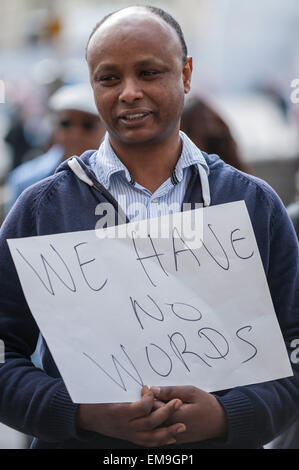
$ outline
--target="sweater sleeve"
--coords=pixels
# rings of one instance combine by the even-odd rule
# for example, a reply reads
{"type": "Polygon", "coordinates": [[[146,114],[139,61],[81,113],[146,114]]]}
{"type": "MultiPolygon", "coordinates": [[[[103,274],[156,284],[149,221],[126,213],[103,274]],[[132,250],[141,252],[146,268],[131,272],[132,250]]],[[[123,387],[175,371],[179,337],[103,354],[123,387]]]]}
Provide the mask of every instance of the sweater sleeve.
{"type": "Polygon", "coordinates": [[[269,250],[262,250],[268,253],[267,261],[264,265],[268,283],[274,307],[287,348],[294,376],[279,380],[247,386],[237,387],[232,390],[215,394],[226,412],[228,423],[228,433],[226,445],[235,448],[260,448],[286,429],[299,418],[299,360],[294,352],[295,340],[299,338],[299,259],[297,238],[291,222],[279,198],[272,192],[269,209],[271,213],[269,231],[265,234],[265,241],[270,238],[269,250]]]}
{"type": "Polygon", "coordinates": [[[20,283],[7,243],[7,239],[32,236],[36,235],[35,226],[35,206],[38,194],[33,190],[24,192],[12,209],[3,224],[0,233],[0,339],[4,343],[5,351],[4,359],[0,359],[0,420],[5,424],[19,431],[46,441],[63,441],[74,437],[78,438],[76,428],[76,418],[77,406],[72,402],[61,377],[51,377],[42,370],[34,366],[30,358],[36,347],[39,332],[25,299],[20,283]]]}

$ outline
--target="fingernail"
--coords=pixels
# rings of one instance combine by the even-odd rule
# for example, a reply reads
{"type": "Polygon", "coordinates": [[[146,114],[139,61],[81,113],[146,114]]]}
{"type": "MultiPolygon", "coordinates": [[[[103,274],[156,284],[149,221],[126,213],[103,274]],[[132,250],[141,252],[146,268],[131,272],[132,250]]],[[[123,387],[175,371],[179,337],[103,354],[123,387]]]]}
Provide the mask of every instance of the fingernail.
{"type": "Polygon", "coordinates": [[[155,395],[159,395],[160,391],[160,387],[153,386],[152,388],[151,386],[151,390],[155,395]]]}
{"type": "Polygon", "coordinates": [[[182,402],[178,400],[177,400],[174,405],[174,409],[177,410],[182,406],[182,402]]]}
{"type": "Polygon", "coordinates": [[[176,433],[182,433],[186,431],[186,426],[184,425],[179,426],[176,430],[176,433]]]}

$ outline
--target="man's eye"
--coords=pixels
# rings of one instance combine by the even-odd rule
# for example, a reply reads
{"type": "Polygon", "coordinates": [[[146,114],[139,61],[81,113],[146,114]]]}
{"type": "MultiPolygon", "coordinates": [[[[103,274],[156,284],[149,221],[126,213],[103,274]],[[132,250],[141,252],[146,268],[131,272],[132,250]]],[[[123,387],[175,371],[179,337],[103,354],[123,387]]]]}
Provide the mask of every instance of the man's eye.
{"type": "Polygon", "coordinates": [[[143,76],[148,77],[154,77],[160,74],[160,72],[156,70],[150,70],[148,71],[143,71],[142,74],[143,76]]]}
{"type": "Polygon", "coordinates": [[[111,84],[118,80],[118,77],[113,75],[107,75],[103,76],[100,76],[96,78],[96,82],[97,81],[103,84],[111,84]]]}

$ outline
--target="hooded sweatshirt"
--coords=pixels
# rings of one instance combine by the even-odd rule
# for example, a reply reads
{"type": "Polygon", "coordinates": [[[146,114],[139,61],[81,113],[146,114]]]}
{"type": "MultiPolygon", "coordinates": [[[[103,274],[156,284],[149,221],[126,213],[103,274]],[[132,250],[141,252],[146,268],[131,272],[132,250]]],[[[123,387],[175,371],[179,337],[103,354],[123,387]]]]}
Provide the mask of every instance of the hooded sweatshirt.
{"type": "MultiPolygon", "coordinates": [[[[73,403],[44,339],[40,351],[42,369],[34,366],[30,358],[36,347],[39,331],[25,299],[6,239],[45,235],[94,229],[99,218],[95,211],[97,204],[110,202],[118,211],[116,202],[106,189],[98,183],[88,163],[94,152],[90,151],[63,163],[55,174],[24,191],[5,220],[0,233],[0,338],[5,342],[5,362],[0,365],[0,421],[24,433],[35,437],[32,448],[134,449],[139,447],[129,442],[78,429],[76,419],[78,404],[73,403]]],[[[279,197],[265,182],[241,172],[226,164],[218,156],[203,154],[209,167],[209,180],[202,180],[197,168],[193,167],[192,176],[185,195],[184,202],[193,204],[207,202],[203,200],[209,186],[208,204],[215,205],[243,200],[246,204],[253,227],[277,317],[285,340],[289,355],[293,354],[292,341],[299,337],[299,266],[298,243],[294,229],[279,197]]],[[[294,376],[279,380],[220,391],[214,394],[220,402],[226,413],[228,430],[225,439],[214,439],[197,443],[169,447],[176,448],[260,448],[272,439],[298,418],[299,388],[299,364],[292,363],[294,376]]],[[[128,221],[122,213],[120,219],[116,215],[115,222],[128,221]]]]}

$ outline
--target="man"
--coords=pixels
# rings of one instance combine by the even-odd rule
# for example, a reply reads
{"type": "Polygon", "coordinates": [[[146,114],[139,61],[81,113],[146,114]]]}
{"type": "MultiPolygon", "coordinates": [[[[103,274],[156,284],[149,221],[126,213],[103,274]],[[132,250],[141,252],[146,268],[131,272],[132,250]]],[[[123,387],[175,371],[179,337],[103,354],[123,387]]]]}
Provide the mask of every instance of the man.
{"type": "Polygon", "coordinates": [[[51,123],[53,129],[50,149],[45,153],[19,166],[10,173],[7,183],[7,191],[8,195],[5,210],[6,215],[18,197],[27,187],[53,174],[61,162],[74,155],[80,155],[86,150],[98,147],[103,136],[104,136],[105,130],[98,116],[98,112],[93,99],[92,92],[88,84],[75,84],[73,85],[66,85],[57,90],[50,98],[49,103],[49,110],[51,114],[51,123]]]}
{"type": "MultiPolygon", "coordinates": [[[[157,204],[164,210],[173,203],[194,202],[213,205],[245,199],[251,218],[277,315],[289,350],[292,339],[299,336],[298,307],[298,244],[290,221],[279,199],[266,184],[225,164],[216,156],[203,155],[179,129],[185,94],[190,90],[192,66],[180,27],[171,17],[161,10],[150,7],[129,7],[106,17],[93,32],[87,47],[87,58],[95,101],[102,121],[108,132],[98,152],[87,152],[79,159],[71,159],[63,165],[58,173],[24,192],[6,220],[1,233],[0,268],[1,300],[0,331],[6,346],[6,361],[0,369],[0,385],[2,397],[0,415],[3,422],[36,437],[33,448],[120,448],[176,446],[180,448],[260,448],[298,416],[298,366],[294,366],[294,377],[256,385],[240,387],[211,394],[190,386],[142,388],[141,399],[135,403],[75,405],[72,401],[44,341],[41,354],[44,370],[34,369],[29,358],[36,345],[38,330],[24,299],[5,239],[91,229],[96,225],[95,207],[100,203],[110,202],[117,211],[116,197],[125,194],[128,205],[143,202],[149,218],[157,214],[157,204]]],[[[123,203],[122,210],[129,220],[136,220],[136,214],[127,214],[127,206],[123,203]]]]}

